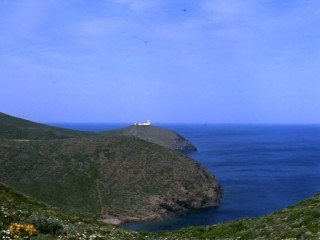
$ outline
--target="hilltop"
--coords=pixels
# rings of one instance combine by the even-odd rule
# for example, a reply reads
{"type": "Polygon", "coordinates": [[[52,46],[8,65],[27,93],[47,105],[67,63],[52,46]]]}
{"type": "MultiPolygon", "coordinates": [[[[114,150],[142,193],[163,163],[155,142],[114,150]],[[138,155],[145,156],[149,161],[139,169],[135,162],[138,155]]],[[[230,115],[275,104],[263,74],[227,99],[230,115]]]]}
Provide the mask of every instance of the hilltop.
{"type": "MultiPolygon", "coordinates": [[[[93,220],[65,214],[47,205],[37,202],[30,198],[15,192],[8,187],[0,183],[0,238],[5,239],[10,239],[9,230],[9,226],[14,223],[17,223],[25,226],[30,225],[37,230],[37,234],[31,237],[31,239],[99,239],[116,239],[165,240],[189,240],[222,239],[315,239],[320,239],[320,194],[285,209],[260,218],[252,219],[244,219],[228,223],[214,224],[216,225],[201,227],[190,227],[176,231],[168,231],[156,233],[140,233],[129,231],[93,220]]],[[[19,234],[23,234],[22,230],[19,234]]]]}
{"type": "Polygon", "coordinates": [[[133,125],[119,130],[118,129],[117,133],[125,135],[134,136],[149,142],[151,142],[176,151],[184,152],[197,151],[196,147],[186,139],[177,133],[166,129],[150,125],[133,125]]]}
{"type": "Polygon", "coordinates": [[[61,139],[65,139],[84,136],[88,136],[90,133],[54,127],[42,124],[37,123],[27,120],[11,116],[0,112],[0,139],[12,139],[21,140],[25,139],[34,140],[40,140],[61,139]]]}
{"type": "Polygon", "coordinates": [[[56,128],[16,118],[2,114],[0,124],[0,165],[0,181],[19,191],[67,212],[84,215],[107,220],[114,219],[122,221],[131,220],[144,220],[164,217],[176,213],[185,212],[193,208],[200,208],[218,205],[221,197],[221,189],[214,176],[193,160],[159,145],[145,141],[136,137],[114,133],[89,133],[56,128]],[[22,131],[24,136],[14,135],[18,131],[22,131]]]}

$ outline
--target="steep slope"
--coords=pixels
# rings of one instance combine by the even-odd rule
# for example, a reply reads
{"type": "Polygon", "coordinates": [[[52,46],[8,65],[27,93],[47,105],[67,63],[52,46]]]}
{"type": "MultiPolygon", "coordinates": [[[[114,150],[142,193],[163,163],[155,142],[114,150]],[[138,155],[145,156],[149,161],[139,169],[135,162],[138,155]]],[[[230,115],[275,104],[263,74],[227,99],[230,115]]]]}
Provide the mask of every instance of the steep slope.
{"type": "MultiPolygon", "coordinates": [[[[185,157],[179,153],[131,136],[123,136],[115,134],[91,134],[85,138],[80,131],[80,137],[74,137],[67,139],[36,140],[27,138],[21,139],[7,139],[3,136],[0,142],[0,180],[15,189],[66,211],[76,213],[80,213],[105,219],[116,218],[122,220],[142,220],[163,217],[176,212],[187,211],[192,208],[200,208],[218,205],[221,195],[221,189],[214,177],[193,160],[185,157]]],[[[40,129],[43,125],[36,124],[32,127],[40,129]]]]}
{"type": "Polygon", "coordinates": [[[32,199],[14,191],[7,186],[0,183],[0,201],[1,205],[0,210],[0,239],[52,239],[68,239],[72,240],[77,239],[144,239],[140,234],[123,230],[117,227],[90,219],[86,219],[66,214],[61,212],[56,209],[32,199]],[[12,226],[20,225],[19,229],[12,226]]]}
{"type": "Polygon", "coordinates": [[[255,239],[268,240],[272,239],[276,240],[285,239],[307,239],[316,240],[320,239],[320,193],[295,205],[274,213],[258,218],[249,219],[249,218],[231,222],[202,227],[190,227],[176,231],[166,232],[155,234],[154,238],[159,240],[163,239],[170,240],[183,239],[194,240],[219,239],[223,240],[228,239],[255,239]]]}
{"type": "Polygon", "coordinates": [[[0,138],[11,139],[40,139],[44,140],[51,139],[63,139],[90,135],[90,133],[71,130],[53,127],[46,125],[37,123],[8,115],[0,112],[0,138]]]}
{"type": "Polygon", "coordinates": [[[68,211],[81,212],[106,218],[110,215],[115,216],[120,219],[144,219],[157,218],[178,211],[185,211],[191,208],[197,208],[218,205],[221,192],[220,188],[215,179],[194,161],[174,152],[153,144],[131,137],[122,136],[109,138],[90,138],[62,140],[32,141],[17,142],[10,140],[0,142],[0,180],[12,187],[35,198],[68,211]]]}
{"type": "Polygon", "coordinates": [[[124,135],[134,136],[149,142],[151,142],[173,150],[176,150],[182,152],[188,152],[197,150],[195,146],[186,139],[181,136],[175,132],[162,128],[154,126],[145,126],[134,125],[118,130],[117,132],[124,135]]]}
{"type": "Polygon", "coordinates": [[[11,239],[9,232],[9,226],[14,223],[31,225],[37,230],[37,234],[30,239],[33,239],[113,239],[168,240],[191,239],[195,240],[208,239],[276,239],[319,239],[320,235],[320,194],[295,205],[285,209],[260,218],[252,219],[248,219],[202,227],[191,227],[175,231],[169,231],[151,234],[152,233],[139,233],[128,231],[96,221],[81,218],[64,214],[54,209],[15,192],[6,186],[0,183],[0,239],[11,239]]]}

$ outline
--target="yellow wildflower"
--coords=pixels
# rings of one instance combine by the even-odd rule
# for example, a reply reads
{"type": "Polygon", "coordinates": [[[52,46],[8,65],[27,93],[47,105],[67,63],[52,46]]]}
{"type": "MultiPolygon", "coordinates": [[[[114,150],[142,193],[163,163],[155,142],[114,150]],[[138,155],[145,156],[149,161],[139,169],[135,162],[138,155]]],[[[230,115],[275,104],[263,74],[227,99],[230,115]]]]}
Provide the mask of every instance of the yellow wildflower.
{"type": "Polygon", "coordinates": [[[36,234],[37,232],[36,228],[31,224],[27,224],[11,223],[12,224],[9,227],[10,236],[11,234],[13,237],[28,236],[32,236],[36,234]]]}

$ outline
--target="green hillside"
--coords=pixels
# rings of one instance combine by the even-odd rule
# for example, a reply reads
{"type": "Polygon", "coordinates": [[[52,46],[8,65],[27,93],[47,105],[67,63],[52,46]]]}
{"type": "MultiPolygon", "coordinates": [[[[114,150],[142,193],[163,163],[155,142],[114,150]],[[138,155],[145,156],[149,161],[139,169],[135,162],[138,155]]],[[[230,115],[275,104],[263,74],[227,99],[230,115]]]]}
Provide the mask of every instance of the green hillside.
{"type": "Polygon", "coordinates": [[[85,133],[54,128],[7,116],[0,123],[1,129],[7,129],[5,133],[0,136],[0,181],[19,191],[32,197],[68,212],[94,217],[108,221],[112,219],[122,220],[143,220],[164,217],[174,213],[187,211],[193,208],[200,208],[218,205],[221,195],[221,189],[214,177],[193,160],[177,152],[132,136],[124,136],[112,133],[85,133]],[[25,129],[25,136],[19,139],[13,138],[10,130],[25,129]],[[50,129],[54,133],[48,139],[44,129],[50,129]],[[65,135],[65,139],[60,138],[65,135]]]}
{"type": "MultiPolygon", "coordinates": [[[[315,239],[320,239],[320,194],[295,205],[278,212],[260,218],[252,219],[245,219],[238,221],[204,227],[191,227],[176,231],[169,231],[151,234],[152,233],[139,233],[123,230],[117,227],[91,220],[63,214],[55,209],[24,196],[13,191],[5,185],[0,184],[0,239],[10,239],[9,228],[13,223],[24,225],[32,225],[38,232],[29,239],[118,239],[163,240],[183,240],[228,239],[315,239]]],[[[25,234],[21,229],[20,234],[25,234]]]]}
{"type": "Polygon", "coordinates": [[[320,239],[320,194],[319,194],[298,204],[260,218],[252,219],[245,219],[227,223],[204,227],[191,227],[172,232],[163,232],[155,235],[160,239],[165,239],[169,240],[178,239],[184,239],[186,240],[197,239],[262,239],[312,239],[316,240],[320,239]]]}
{"type": "Polygon", "coordinates": [[[220,186],[213,176],[194,161],[177,152],[132,136],[115,133],[89,133],[56,128],[0,114],[0,182],[7,184],[0,184],[0,239],[139,239],[143,240],[196,239],[320,239],[320,194],[281,211],[256,219],[249,219],[203,227],[191,227],[179,230],[154,233],[139,233],[126,231],[102,222],[116,219],[125,220],[143,220],[164,217],[179,212],[185,212],[192,208],[212,206],[219,203],[221,192],[220,186]],[[15,191],[34,197],[32,199],[15,191]]]}
{"type": "Polygon", "coordinates": [[[11,116],[0,112],[0,139],[14,139],[18,140],[29,139],[38,140],[43,139],[41,140],[56,139],[64,139],[77,137],[90,135],[90,133],[71,130],[53,127],[47,125],[35,123],[31,121],[11,116]]]}
{"type": "Polygon", "coordinates": [[[0,239],[72,239],[76,240],[81,239],[143,239],[138,233],[125,231],[117,227],[93,220],[64,214],[57,210],[42,203],[37,202],[30,198],[13,191],[8,187],[0,183],[0,239]],[[14,232],[16,237],[13,236],[12,226],[15,226],[20,224],[20,230],[14,232]],[[37,232],[31,232],[30,229],[35,229],[37,232]]]}

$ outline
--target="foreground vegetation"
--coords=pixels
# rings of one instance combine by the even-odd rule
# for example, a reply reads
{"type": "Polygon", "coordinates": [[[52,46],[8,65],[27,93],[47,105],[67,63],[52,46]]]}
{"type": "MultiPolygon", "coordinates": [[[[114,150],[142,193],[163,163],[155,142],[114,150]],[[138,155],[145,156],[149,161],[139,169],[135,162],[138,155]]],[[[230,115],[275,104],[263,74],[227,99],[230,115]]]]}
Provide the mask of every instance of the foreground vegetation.
{"type": "Polygon", "coordinates": [[[64,214],[44,204],[35,201],[30,198],[12,191],[10,188],[0,183],[0,239],[72,239],[76,240],[81,239],[141,239],[140,234],[123,230],[117,227],[96,221],[64,214]]]}
{"type": "Polygon", "coordinates": [[[205,227],[191,227],[172,232],[165,232],[157,234],[157,236],[167,239],[320,239],[320,194],[317,195],[296,205],[260,218],[252,219],[244,219],[237,221],[205,227]]]}
{"type": "Polygon", "coordinates": [[[118,227],[93,220],[63,214],[55,209],[24,196],[13,191],[5,185],[0,184],[0,239],[86,239],[90,240],[97,239],[114,239],[167,240],[182,239],[186,240],[197,239],[320,239],[320,194],[317,195],[296,205],[275,213],[256,219],[245,219],[238,221],[210,226],[202,227],[191,227],[176,231],[170,231],[155,233],[140,233],[124,230],[118,227]]]}

